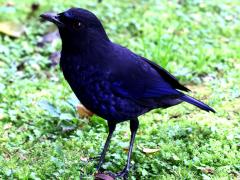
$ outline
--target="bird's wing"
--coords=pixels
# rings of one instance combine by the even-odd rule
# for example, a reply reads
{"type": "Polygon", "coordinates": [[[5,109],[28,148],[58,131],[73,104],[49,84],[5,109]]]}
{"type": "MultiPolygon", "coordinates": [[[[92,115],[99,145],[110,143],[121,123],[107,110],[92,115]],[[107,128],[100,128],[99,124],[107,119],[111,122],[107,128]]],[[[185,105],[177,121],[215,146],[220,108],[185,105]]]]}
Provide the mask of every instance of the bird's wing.
{"type": "Polygon", "coordinates": [[[187,90],[187,88],[184,89],[173,76],[159,66],[158,66],[143,58],[135,54],[129,50],[125,48],[118,46],[116,54],[119,54],[115,58],[111,74],[112,88],[115,92],[122,96],[131,98],[138,101],[145,101],[149,99],[156,98],[163,99],[174,98],[178,98],[184,94],[175,89],[182,89],[187,90]]]}
{"type": "Polygon", "coordinates": [[[181,84],[179,82],[174,76],[167,71],[157,64],[147,59],[142,57],[141,59],[148,63],[149,64],[164,78],[173,88],[188,92],[189,90],[190,92],[190,90],[181,84]]]}
{"type": "Polygon", "coordinates": [[[177,90],[181,90],[188,91],[188,89],[180,84],[175,77],[162,68],[156,64],[142,57],[135,54],[129,50],[122,47],[117,47],[115,55],[115,60],[111,66],[112,67],[111,78],[112,83],[111,84],[112,89],[121,96],[134,100],[134,101],[151,109],[153,108],[160,107],[166,108],[180,103],[184,101],[194,105],[206,111],[210,111],[215,112],[212,108],[202,102],[177,90]]]}

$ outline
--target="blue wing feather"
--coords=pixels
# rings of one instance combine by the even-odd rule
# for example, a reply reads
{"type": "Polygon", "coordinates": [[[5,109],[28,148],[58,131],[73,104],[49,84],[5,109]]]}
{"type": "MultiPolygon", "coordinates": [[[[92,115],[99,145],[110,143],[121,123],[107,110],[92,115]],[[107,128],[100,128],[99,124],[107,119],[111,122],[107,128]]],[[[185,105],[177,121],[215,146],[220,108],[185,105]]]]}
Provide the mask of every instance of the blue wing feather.
{"type": "Polygon", "coordinates": [[[150,103],[156,104],[156,100],[163,99],[167,100],[178,97],[182,96],[183,94],[175,89],[171,84],[171,80],[166,80],[154,67],[141,57],[133,53],[127,49],[122,47],[120,49],[118,45],[117,51],[121,50],[122,57],[126,57],[126,59],[117,59],[114,61],[115,65],[110,67],[117,67],[112,69],[111,77],[113,82],[112,84],[112,88],[115,92],[122,96],[127,97],[139,102],[150,103]],[[151,100],[155,98],[155,101],[151,100]]]}

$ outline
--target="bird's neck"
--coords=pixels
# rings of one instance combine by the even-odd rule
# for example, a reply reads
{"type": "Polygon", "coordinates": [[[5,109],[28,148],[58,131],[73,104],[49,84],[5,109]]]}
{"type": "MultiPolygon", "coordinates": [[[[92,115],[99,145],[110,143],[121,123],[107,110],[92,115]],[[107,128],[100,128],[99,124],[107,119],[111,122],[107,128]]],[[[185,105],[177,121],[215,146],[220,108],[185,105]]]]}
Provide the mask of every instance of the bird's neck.
{"type": "Polygon", "coordinates": [[[70,45],[63,41],[62,46],[61,58],[60,63],[63,64],[71,64],[71,63],[76,61],[80,63],[80,64],[84,66],[90,64],[97,64],[103,61],[104,61],[104,57],[110,50],[111,52],[112,44],[110,41],[106,40],[101,40],[97,41],[91,41],[80,44],[79,42],[75,47],[73,44],[70,45]]]}
{"type": "Polygon", "coordinates": [[[62,51],[70,55],[79,54],[85,54],[94,53],[94,52],[102,49],[102,51],[111,43],[110,40],[102,37],[97,37],[95,38],[77,39],[72,39],[68,38],[62,39],[62,51]]]}

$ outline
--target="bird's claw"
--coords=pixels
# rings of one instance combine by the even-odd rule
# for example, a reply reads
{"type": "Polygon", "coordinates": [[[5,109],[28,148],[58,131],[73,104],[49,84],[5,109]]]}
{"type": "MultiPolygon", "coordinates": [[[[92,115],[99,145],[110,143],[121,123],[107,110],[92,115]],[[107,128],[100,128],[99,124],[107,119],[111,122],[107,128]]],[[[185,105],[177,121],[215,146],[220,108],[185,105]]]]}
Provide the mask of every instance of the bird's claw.
{"type": "Polygon", "coordinates": [[[129,170],[125,169],[124,170],[116,174],[116,177],[121,177],[119,178],[127,179],[128,177],[129,170]]]}
{"type": "Polygon", "coordinates": [[[128,177],[129,170],[125,168],[123,170],[117,173],[109,172],[109,171],[105,173],[107,174],[115,179],[118,178],[120,178],[127,179],[128,177]]]}

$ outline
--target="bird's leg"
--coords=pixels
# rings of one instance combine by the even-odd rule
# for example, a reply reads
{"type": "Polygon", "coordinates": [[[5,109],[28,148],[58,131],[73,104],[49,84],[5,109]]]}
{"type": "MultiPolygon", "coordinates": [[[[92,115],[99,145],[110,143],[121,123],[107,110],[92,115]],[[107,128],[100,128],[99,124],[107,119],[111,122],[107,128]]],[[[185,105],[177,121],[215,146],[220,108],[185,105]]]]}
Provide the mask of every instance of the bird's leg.
{"type": "Polygon", "coordinates": [[[116,123],[115,123],[108,121],[109,133],[103,149],[100,156],[99,162],[97,167],[97,171],[99,171],[99,169],[100,169],[105,157],[107,149],[108,149],[110,142],[111,138],[116,127],[116,123]]]}
{"type": "Polygon", "coordinates": [[[120,172],[115,175],[115,177],[122,177],[127,178],[129,170],[130,170],[130,163],[132,151],[135,138],[135,136],[139,126],[139,122],[137,118],[136,119],[132,119],[130,122],[131,137],[130,142],[129,150],[128,152],[127,163],[124,169],[120,172]]]}

